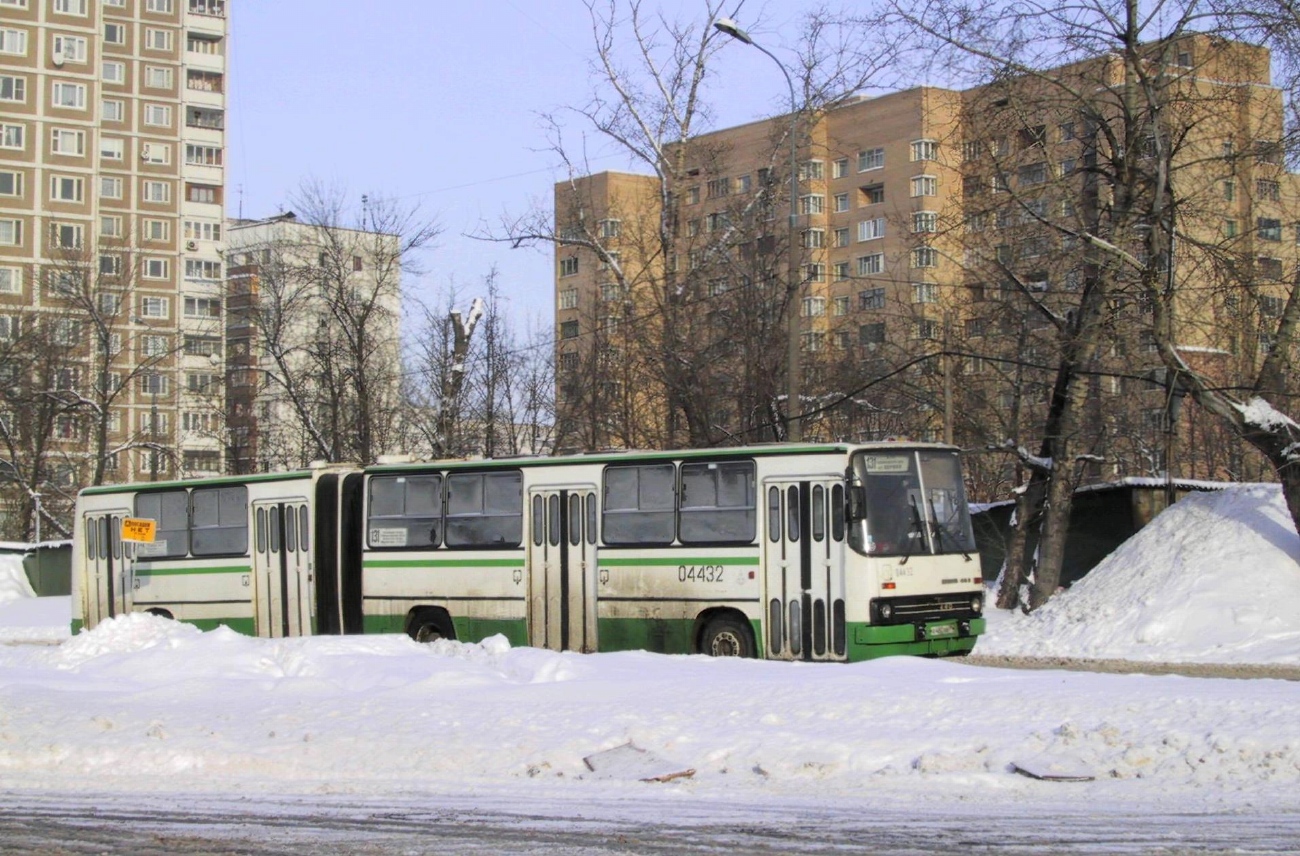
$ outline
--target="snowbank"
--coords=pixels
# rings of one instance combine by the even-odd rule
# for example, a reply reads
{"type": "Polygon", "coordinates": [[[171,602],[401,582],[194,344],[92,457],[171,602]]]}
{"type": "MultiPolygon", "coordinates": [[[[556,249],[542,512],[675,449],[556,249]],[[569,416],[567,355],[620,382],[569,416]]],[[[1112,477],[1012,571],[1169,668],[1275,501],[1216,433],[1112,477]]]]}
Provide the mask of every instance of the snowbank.
{"type": "Polygon", "coordinates": [[[0,553],[0,604],[24,598],[33,598],[35,594],[26,575],[23,563],[23,557],[15,553],[0,553]]]}
{"type": "Polygon", "coordinates": [[[1030,615],[991,610],[989,632],[979,641],[976,653],[1121,659],[1144,661],[1272,664],[1300,664],[1300,542],[1277,485],[1251,485],[1186,496],[1121,546],[1078,583],[1030,615]]]}

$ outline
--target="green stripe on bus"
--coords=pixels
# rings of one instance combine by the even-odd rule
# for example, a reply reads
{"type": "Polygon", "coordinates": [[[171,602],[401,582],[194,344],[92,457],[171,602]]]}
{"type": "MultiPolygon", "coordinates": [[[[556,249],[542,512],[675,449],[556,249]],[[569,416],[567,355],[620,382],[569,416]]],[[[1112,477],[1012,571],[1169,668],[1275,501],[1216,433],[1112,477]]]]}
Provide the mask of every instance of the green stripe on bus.
{"type": "Polygon", "coordinates": [[[624,566],[654,566],[703,565],[707,564],[724,565],[756,566],[760,564],[760,559],[756,556],[724,557],[680,557],[676,558],[656,557],[628,558],[612,558],[601,555],[598,561],[601,566],[617,567],[624,566]]]}
{"type": "Polygon", "coordinates": [[[391,560],[369,560],[363,561],[363,568],[424,568],[447,567],[492,567],[521,568],[523,564],[523,558],[514,558],[510,559],[467,559],[451,560],[435,559],[391,560]]]}
{"type": "Polygon", "coordinates": [[[136,576],[194,575],[201,574],[250,573],[252,569],[248,566],[185,566],[156,568],[152,567],[146,567],[142,568],[137,566],[134,571],[136,576]]]}

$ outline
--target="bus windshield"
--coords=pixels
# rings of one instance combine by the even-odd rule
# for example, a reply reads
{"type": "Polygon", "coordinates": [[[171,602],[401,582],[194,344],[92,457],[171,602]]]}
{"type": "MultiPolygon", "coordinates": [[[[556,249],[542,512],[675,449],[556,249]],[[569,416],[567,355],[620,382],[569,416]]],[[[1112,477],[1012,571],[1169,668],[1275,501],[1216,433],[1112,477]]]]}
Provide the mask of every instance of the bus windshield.
{"type": "Polygon", "coordinates": [[[883,452],[859,452],[854,455],[853,474],[862,483],[865,500],[865,534],[858,524],[851,542],[859,551],[872,555],[907,556],[922,554],[974,553],[975,545],[957,452],[942,450],[900,450],[883,452]]]}

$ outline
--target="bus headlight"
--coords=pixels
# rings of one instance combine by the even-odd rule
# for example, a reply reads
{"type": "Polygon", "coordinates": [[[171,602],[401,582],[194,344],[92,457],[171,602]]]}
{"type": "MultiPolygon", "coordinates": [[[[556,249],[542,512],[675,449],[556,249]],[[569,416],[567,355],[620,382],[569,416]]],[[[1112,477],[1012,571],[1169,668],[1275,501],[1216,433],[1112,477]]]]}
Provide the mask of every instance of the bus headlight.
{"type": "Polygon", "coordinates": [[[883,621],[887,621],[891,619],[894,611],[892,604],[886,603],[882,603],[878,605],[878,614],[883,621]]]}
{"type": "Polygon", "coordinates": [[[982,598],[980,595],[976,595],[971,598],[970,604],[971,610],[978,615],[982,610],[982,598]]]}

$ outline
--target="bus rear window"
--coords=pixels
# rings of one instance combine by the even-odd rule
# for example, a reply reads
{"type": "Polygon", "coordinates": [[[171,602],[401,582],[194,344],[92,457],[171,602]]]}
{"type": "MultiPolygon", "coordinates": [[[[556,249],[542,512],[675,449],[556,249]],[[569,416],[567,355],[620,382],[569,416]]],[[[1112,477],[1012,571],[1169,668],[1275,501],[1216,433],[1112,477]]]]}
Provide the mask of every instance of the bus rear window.
{"type": "Polygon", "coordinates": [[[435,547],[441,542],[442,520],[442,476],[437,474],[375,477],[369,481],[369,513],[367,531],[369,545],[374,548],[397,547],[435,547]]]}

